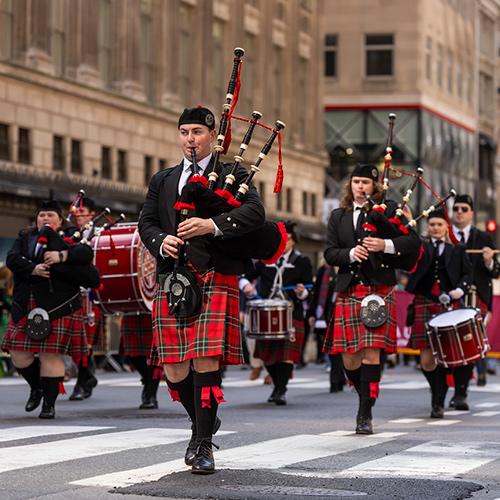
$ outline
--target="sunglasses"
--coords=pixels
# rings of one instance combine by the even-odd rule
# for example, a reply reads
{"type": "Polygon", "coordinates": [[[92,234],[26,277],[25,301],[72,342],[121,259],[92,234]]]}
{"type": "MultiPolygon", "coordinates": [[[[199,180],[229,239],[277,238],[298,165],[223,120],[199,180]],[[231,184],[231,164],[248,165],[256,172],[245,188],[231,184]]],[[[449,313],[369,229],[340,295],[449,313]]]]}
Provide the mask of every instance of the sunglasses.
{"type": "Polygon", "coordinates": [[[455,212],[463,211],[461,212],[466,213],[470,211],[469,207],[454,206],[453,209],[454,213],[455,212]]]}

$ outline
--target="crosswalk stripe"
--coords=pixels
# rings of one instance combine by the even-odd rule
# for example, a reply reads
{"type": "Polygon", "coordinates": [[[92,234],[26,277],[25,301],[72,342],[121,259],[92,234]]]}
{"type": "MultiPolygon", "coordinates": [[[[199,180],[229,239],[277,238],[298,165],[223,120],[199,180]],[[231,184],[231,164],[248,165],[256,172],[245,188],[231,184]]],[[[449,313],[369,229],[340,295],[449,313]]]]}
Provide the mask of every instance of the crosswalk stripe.
{"type": "Polygon", "coordinates": [[[108,433],[62,440],[39,444],[35,444],[2,448],[2,459],[0,463],[0,472],[2,472],[84,458],[120,452],[128,450],[171,444],[189,439],[191,430],[168,428],[147,428],[136,430],[108,433]]]}
{"type": "Polygon", "coordinates": [[[485,403],[480,403],[475,405],[476,408],[492,408],[500,406],[500,403],[494,402],[483,402],[485,403]]]}
{"type": "Polygon", "coordinates": [[[462,422],[461,420],[443,419],[445,420],[438,420],[431,422],[427,422],[427,425],[432,426],[447,426],[462,422]]]}
{"type": "MultiPolygon", "coordinates": [[[[361,475],[365,477],[401,477],[452,478],[493,461],[500,459],[500,443],[468,442],[448,442],[432,441],[377,459],[362,463],[334,474],[330,474],[328,477],[357,477],[361,475]]],[[[318,477],[327,477],[322,475],[318,477]]]]}
{"type": "MultiPolygon", "coordinates": [[[[300,462],[336,455],[373,446],[382,443],[390,441],[404,433],[389,433],[388,437],[375,434],[368,439],[363,439],[351,433],[351,436],[339,435],[297,435],[270,440],[220,451],[215,453],[216,464],[218,469],[276,469],[300,462]]],[[[98,476],[72,482],[71,484],[89,486],[120,487],[147,481],[157,480],[166,475],[185,470],[186,467],[182,460],[174,460],[165,463],[141,468],[98,476]]]]}
{"type": "Polygon", "coordinates": [[[389,423],[402,424],[409,424],[423,422],[424,420],[425,419],[417,418],[398,418],[400,419],[389,420],[389,423]]]}
{"type": "Polygon", "coordinates": [[[484,411],[482,412],[474,413],[473,416],[480,417],[488,417],[500,415],[500,411],[484,411]]]}
{"type": "Polygon", "coordinates": [[[100,430],[113,429],[114,427],[77,426],[62,426],[58,425],[53,427],[43,426],[26,426],[0,429],[0,442],[4,442],[23,439],[45,436],[74,433],[96,431],[100,430]]]}
{"type": "Polygon", "coordinates": [[[445,413],[445,416],[461,416],[470,413],[470,410],[447,410],[443,413],[445,413]]]}

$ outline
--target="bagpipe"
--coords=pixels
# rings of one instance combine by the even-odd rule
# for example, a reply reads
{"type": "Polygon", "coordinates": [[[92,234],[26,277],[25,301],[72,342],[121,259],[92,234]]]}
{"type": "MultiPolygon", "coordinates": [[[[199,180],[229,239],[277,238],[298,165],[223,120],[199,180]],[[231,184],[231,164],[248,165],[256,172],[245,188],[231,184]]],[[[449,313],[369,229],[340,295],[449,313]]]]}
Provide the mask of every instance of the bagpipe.
{"type": "MultiPolygon", "coordinates": [[[[448,200],[457,194],[453,189],[443,198],[433,191],[423,177],[424,170],[419,166],[414,173],[392,168],[392,147],[394,126],[396,118],[395,113],[390,113],[389,118],[387,140],[384,159],[384,168],[382,178],[382,192],[378,201],[367,194],[365,207],[366,213],[365,221],[362,226],[365,236],[373,236],[384,239],[393,239],[404,235],[408,235],[410,231],[415,229],[419,221],[423,218],[429,217],[433,211],[445,205],[448,200]],[[416,218],[412,218],[408,209],[408,205],[412,194],[420,183],[424,185],[438,201],[426,209],[416,218]],[[391,171],[400,176],[411,176],[412,181],[399,203],[387,201],[387,193],[389,189],[389,175],[391,171]]],[[[413,271],[421,258],[423,249],[420,245],[416,245],[412,252],[404,260],[396,259],[402,270],[413,271]]],[[[450,238],[453,244],[459,243],[451,228],[451,224],[445,209],[445,212],[449,227],[450,238]]]]}
{"type": "MultiPolygon", "coordinates": [[[[214,146],[214,156],[211,170],[208,174],[208,179],[201,175],[193,175],[183,188],[179,199],[173,207],[186,217],[192,209],[200,218],[209,218],[230,212],[244,203],[254,175],[260,171],[260,165],[270,151],[277,138],[279,143],[278,170],[274,192],[280,193],[283,180],[283,172],[281,150],[281,131],[285,128],[285,124],[278,120],[272,128],[259,122],[262,116],[260,112],[254,111],[250,119],[237,117],[233,113],[238,100],[240,85],[240,76],[244,49],[235,48],[233,66],[223,107],[216,144],[214,146]],[[227,152],[231,139],[231,119],[248,122],[248,128],[241,143],[238,154],[234,156],[234,160],[230,172],[225,177],[222,189],[215,189],[220,173],[220,155],[227,152]],[[255,162],[250,165],[248,173],[243,179],[241,166],[244,162],[244,156],[257,126],[267,129],[270,133],[255,162]],[[241,181],[237,186],[238,176],[241,181]]],[[[240,236],[229,238],[214,238],[213,244],[228,256],[234,258],[262,260],[267,263],[274,263],[282,255],[287,239],[287,234],[283,223],[277,223],[266,220],[263,225],[240,236]]],[[[194,150],[192,159],[196,160],[194,150]]]]}

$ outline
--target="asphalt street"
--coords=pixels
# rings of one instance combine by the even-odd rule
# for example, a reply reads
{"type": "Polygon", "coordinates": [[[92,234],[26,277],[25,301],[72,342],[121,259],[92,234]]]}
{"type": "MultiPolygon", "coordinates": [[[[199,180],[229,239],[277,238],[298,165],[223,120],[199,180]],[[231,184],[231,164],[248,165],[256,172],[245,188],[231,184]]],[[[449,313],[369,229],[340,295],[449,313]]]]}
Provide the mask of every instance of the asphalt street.
{"type": "MultiPolygon", "coordinates": [[[[230,368],[224,381],[225,404],[219,410],[223,423],[213,441],[221,447],[215,454],[218,473],[200,478],[191,474],[182,459],[190,434],[189,425],[180,405],[171,401],[165,387],[160,388],[160,410],[138,410],[141,385],[135,373],[98,373],[99,383],[91,399],[80,402],[70,402],[67,395],[61,396],[56,406],[57,416],[53,422],[37,419],[38,411],[28,414],[23,409],[28,392],[25,383],[17,377],[0,379],[0,495],[1,499],[143,499],[147,496],[169,498],[259,499],[339,498],[366,497],[373,499],[462,499],[500,499],[500,375],[490,376],[486,387],[480,388],[472,382],[469,398],[470,412],[448,411],[444,420],[429,420],[429,393],[423,376],[413,367],[400,367],[384,372],[380,401],[375,405],[374,436],[356,436],[353,432],[356,396],[349,390],[333,394],[328,393],[328,376],[323,367],[311,364],[301,370],[296,370],[288,392],[288,406],[280,407],[265,402],[271,390],[261,380],[248,381],[249,370],[230,368]]],[[[68,382],[66,388],[69,394],[74,382],[68,382]]]]}

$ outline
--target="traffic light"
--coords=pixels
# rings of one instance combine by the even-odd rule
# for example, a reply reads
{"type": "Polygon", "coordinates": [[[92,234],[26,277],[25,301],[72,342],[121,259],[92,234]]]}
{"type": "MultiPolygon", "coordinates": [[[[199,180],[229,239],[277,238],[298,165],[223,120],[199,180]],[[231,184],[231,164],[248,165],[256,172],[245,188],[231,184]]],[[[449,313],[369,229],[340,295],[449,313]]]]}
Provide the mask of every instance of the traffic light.
{"type": "Polygon", "coordinates": [[[495,233],[497,229],[497,224],[495,220],[488,220],[486,224],[486,230],[490,233],[495,233]]]}

